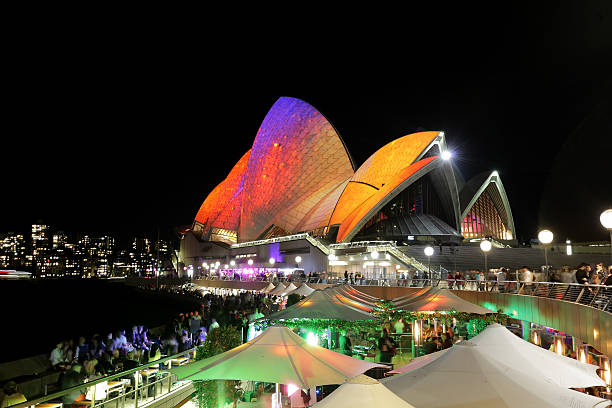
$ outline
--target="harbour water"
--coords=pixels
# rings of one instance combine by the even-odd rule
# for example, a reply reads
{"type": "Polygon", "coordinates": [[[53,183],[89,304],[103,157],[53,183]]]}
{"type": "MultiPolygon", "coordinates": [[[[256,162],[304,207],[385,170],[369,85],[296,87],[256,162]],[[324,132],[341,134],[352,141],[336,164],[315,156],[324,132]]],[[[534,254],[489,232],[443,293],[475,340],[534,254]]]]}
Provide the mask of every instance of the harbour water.
{"type": "Polygon", "coordinates": [[[79,336],[84,336],[88,341],[96,332],[102,336],[120,329],[130,330],[133,325],[141,325],[152,328],[164,325],[179,313],[197,310],[199,304],[191,299],[145,291],[127,285],[120,281],[113,281],[82,279],[31,280],[0,281],[0,320],[1,334],[0,363],[40,354],[48,354],[60,340],[72,338],[77,342],[79,336]]]}

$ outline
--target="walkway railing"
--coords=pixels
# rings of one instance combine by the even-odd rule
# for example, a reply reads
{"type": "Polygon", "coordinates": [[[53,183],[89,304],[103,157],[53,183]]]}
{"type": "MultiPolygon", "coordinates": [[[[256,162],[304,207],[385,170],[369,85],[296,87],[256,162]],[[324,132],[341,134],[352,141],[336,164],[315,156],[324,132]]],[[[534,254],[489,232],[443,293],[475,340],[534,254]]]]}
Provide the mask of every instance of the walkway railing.
{"type": "MultiPolygon", "coordinates": [[[[291,278],[295,285],[303,282],[310,283],[335,284],[349,283],[360,286],[414,287],[418,288],[431,286],[436,287],[472,291],[482,291],[543,297],[581,304],[589,306],[612,313],[612,286],[598,285],[585,285],[574,283],[539,282],[533,281],[495,281],[491,280],[483,281],[446,279],[442,278],[426,279],[409,278],[405,279],[385,278],[372,279],[368,278],[360,279],[354,279],[348,282],[342,277],[328,277],[324,279],[317,277],[312,277],[303,279],[291,278]]],[[[288,278],[281,278],[280,281],[288,281],[288,278]]],[[[445,272],[442,268],[441,273],[443,277],[445,272]]],[[[257,281],[268,281],[263,278],[257,281]]]]}
{"type": "Polygon", "coordinates": [[[11,406],[11,408],[41,407],[48,408],[62,408],[62,397],[74,392],[86,390],[86,399],[74,402],[74,404],[95,407],[103,406],[108,407],[135,408],[142,407],[162,398],[166,395],[185,386],[191,386],[191,382],[177,382],[177,378],[167,370],[176,365],[181,365],[191,361],[195,355],[196,347],[177,354],[159,359],[132,369],[99,378],[34,399],[26,402],[11,406]],[[125,377],[133,377],[133,382],[129,379],[125,377]]]}
{"type": "Polygon", "coordinates": [[[329,256],[331,250],[324,244],[316,238],[306,233],[296,234],[292,235],[260,240],[246,242],[234,244],[230,247],[235,248],[248,247],[256,245],[263,245],[265,244],[283,242],[304,239],[306,240],[314,246],[318,248],[324,253],[329,256]]]}

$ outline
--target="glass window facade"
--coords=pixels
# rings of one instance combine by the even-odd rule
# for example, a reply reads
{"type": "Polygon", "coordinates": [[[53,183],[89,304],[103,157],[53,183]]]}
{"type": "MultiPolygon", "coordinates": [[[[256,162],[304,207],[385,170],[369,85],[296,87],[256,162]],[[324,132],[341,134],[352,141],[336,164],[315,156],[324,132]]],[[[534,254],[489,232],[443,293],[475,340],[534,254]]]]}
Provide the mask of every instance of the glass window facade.
{"type": "Polygon", "coordinates": [[[466,238],[480,238],[491,237],[502,240],[513,240],[512,233],[501,217],[493,201],[490,196],[488,191],[484,191],[476,201],[465,217],[461,224],[461,234],[466,238]]]}

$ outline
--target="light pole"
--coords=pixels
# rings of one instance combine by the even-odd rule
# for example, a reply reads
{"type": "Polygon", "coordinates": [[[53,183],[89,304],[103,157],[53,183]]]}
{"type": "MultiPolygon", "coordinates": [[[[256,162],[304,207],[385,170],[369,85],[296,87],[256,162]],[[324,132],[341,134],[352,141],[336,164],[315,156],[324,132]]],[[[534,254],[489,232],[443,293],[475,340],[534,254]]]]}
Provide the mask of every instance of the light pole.
{"type": "Polygon", "coordinates": [[[547,246],[553,241],[553,237],[554,237],[552,232],[548,230],[543,230],[539,232],[538,236],[538,240],[543,244],[544,248],[545,259],[546,267],[546,275],[548,281],[549,271],[549,267],[547,257],[547,246]]]}
{"type": "Polygon", "coordinates": [[[434,252],[434,248],[430,246],[426,246],[424,250],[425,255],[428,257],[428,278],[431,279],[430,263],[431,257],[432,256],[434,252]]]}
{"type": "Polygon", "coordinates": [[[612,262],[612,209],[606,209],[600,216],[600,221],[603,227],[607,229],[609,231],[610,235],[610,250],[611,264],[612,262]]]}
{"type": "Polygon", "coordinates": [[[487,255],[490,250],[491,250],[492,246],[491,242],[488,240],[484,240],[480,242],[480,247],[484,254],[484,269],[483,273],[485,274],[485,278],[487,273],[488,268],[487,261],[487,255]]]}

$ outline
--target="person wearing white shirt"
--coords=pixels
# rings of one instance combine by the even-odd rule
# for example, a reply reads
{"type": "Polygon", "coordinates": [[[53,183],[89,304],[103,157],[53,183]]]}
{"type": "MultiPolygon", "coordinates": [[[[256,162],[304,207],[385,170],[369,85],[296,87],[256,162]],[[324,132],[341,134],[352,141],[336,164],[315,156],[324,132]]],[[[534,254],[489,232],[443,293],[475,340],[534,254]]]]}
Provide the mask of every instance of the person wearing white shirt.
{"type": "Polygon", "coordinates": [[[56,368],[59,364],[64,362],[63,355],[63,346],[64,346],[63,342],[61,342],[57,344],[55,349],[53,349],[50,355],[50,359],[52,367],[56,368]]]}

